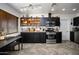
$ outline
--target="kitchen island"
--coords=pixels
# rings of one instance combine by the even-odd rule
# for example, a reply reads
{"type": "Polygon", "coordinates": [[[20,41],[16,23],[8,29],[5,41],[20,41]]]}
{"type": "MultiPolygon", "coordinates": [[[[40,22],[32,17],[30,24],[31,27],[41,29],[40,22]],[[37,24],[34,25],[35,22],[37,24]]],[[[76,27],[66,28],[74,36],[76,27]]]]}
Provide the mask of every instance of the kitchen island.
{"type": "Polygon", "coordinates": [[[23,38],[23,43],[46,43],[46,32],[21,32],[22,40],[23,38]]]}

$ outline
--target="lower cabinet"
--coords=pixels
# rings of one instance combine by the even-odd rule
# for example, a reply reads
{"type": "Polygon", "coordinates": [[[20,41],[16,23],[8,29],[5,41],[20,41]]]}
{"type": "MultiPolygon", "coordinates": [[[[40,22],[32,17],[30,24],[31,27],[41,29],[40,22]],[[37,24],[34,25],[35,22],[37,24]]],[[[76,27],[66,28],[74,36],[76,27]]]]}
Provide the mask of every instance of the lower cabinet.
{"type": "Polygon", "coordinates": [[[74,42],[74,32],[72,30],[70,33],[70,41],[74,42]]]}
{"type": "Polygon", "coordinates": [[[39,36],[40,43],[46,43],[46,33],[40,33],[39,36]]]}
{"type": "Polygon", "coordinates": [[[79,31],[71,31],[70,34],[70,41],[74,42],[79,44],[79,31]]]}
{"type": "Polygon", "coordinates": [[[44,32],[21,32],[22,40],[23,38],[23,43],[45,43],[46,41],[46,33],[44,32]]]}
{"type": "Polygon", "coordinates": [[[62,41],[62,32],[57,32],[56,35],[56,43],[61,43],[62,41]]]}

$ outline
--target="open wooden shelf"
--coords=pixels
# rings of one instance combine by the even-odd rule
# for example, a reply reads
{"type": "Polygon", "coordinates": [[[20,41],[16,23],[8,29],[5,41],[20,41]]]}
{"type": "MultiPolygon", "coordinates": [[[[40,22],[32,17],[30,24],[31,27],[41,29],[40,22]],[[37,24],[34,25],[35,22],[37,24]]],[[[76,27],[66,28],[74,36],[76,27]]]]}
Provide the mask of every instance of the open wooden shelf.
{"type": "Polygon", "coordinates": [[[21,25],[39,25],[40,23],[40,18],[32,18],[34,19],[30,18],[23,18],[25,19],[21,18],[21,25]]]}

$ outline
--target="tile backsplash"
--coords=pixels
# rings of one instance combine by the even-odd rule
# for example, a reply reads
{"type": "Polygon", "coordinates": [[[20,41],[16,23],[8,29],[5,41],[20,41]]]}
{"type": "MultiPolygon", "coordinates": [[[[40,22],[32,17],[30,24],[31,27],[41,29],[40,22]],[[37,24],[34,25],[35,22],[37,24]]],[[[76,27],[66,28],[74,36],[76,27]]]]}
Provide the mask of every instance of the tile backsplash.
{"type": "MultiPolygon", "coordinates": [[[[29,31],[30,29],[33,30],[35,32],[45,32],[47,28],[46,26],[23,26],[19,29],[21,29],[21,32],[31,32],[29,31]]],[[[60,28],[55,26],[56,27],[51,27],[55,29],[56,29],[57,27],[60,32],[60,28]]]]}
{"type": "Polygon", "coordinates": [[[29,32],[29,30],[37,31],[42,32],[44,32],[46,28],[45,26],[25,26],[21,27],[21,32],[29,32]]]}

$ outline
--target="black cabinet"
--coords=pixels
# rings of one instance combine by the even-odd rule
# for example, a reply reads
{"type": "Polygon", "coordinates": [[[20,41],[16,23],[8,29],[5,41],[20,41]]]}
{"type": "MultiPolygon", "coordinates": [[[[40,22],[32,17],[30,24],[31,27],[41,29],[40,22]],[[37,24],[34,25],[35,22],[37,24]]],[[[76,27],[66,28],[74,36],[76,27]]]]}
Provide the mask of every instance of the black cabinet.
{"type": "Polygon", "coordinates": [[[31,35],[33,36],[32,41],[34,43],[40,43],[40,38],[39,40],[40,35],[39,37],[40,34],[38,33],[36,34],[31,35]]]}
{"type": "Polygon", "coordinates": [[[34,39],[33,33],[30,34],[29,32],[25,33],[24,31],[23,33],[21,33],[22,38],[24,43],[28,42],[31,43],[33,42],[33,37],[34,39]]]}
{"type": "Polygon", "coordinates": [[[39,35],[40,43],[46,43],[46,33],[40,33],[39,35]]]}
{"type": "Polygon", "coordinates": [[[44,32],[21,32],[21,35],[24,43],[45,43],[46,41],[45,37],[46,39],[46,33],[44,32]]]}
{"type": "Polygon", "coordinates": [[[23,34],[26,35],[22,38],[26,38],[24,40],[25,43],[26,41],[32,43],[33,41],[33,37],[34,39],[33,34],[34,33],[29,34],[31,33],[27,33],[23,34]]]}
{"type": "Polygon", "coordinates": [[[73,26],[79,26],[79,17],[75,17],[74,19],[73,17],[73,26]]]}
{"type": "Polygon", "coordinates": [[[51,17],[53,18],[48,18],[48,22],[49,20],[51,24],[56,26],[60,26],[60,17],[51,17]]]}
{"type": "Polygon", "coordinates": [[[70,34],[70,41],[74,42],[79,44],[79,31],[71,31],[70,34]]]}
{"type": "Polygon", "coordinates": [[[74,32],[72,30],[70,33],[70,41],[74,42],[74,32]]]}
{"type": "Polygon", "coordinates": [[[60,18],[58,16],[56,19],[56,26],[60,26],[60,18]]]}
{"type": "Polygon", "coordinates": [[[57,32],[56,35],[56,43],[61,43],[62,41],[62,32],[57,32]]]}

